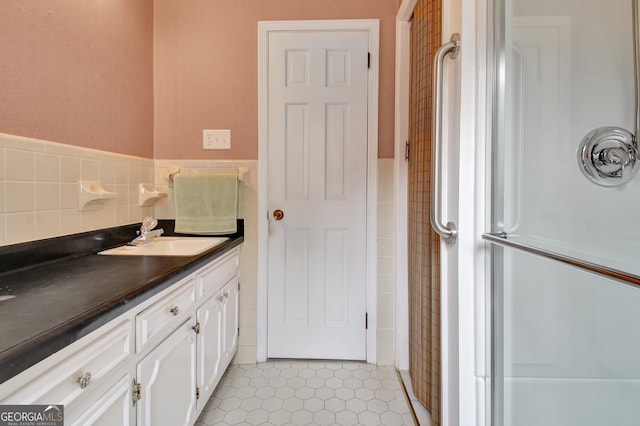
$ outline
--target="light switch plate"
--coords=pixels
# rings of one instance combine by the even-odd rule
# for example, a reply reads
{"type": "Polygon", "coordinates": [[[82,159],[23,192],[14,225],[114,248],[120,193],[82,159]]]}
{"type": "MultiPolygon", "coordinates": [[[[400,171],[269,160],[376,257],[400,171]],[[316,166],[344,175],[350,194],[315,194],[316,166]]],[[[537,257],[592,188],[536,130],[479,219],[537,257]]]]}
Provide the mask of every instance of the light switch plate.
{"type": "Polygon", "coordinates": [[[203,149],[230,149],[230,130],[203,130],[203,149]]]}

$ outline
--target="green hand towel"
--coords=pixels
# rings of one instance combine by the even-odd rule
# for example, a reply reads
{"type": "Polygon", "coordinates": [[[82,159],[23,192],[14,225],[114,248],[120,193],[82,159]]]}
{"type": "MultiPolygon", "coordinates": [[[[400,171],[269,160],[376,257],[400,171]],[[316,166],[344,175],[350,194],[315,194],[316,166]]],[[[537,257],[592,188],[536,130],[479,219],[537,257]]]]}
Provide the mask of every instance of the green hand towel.
{"type": "Polygon", "coordinates": [[[238,186],[237,173],[221,173],[219,174],[177,174],[174,179],[174,195],[176,216],[175,233],[182,233],[208,235],[214,235],[236,233],[237,224],[238,186]]]}

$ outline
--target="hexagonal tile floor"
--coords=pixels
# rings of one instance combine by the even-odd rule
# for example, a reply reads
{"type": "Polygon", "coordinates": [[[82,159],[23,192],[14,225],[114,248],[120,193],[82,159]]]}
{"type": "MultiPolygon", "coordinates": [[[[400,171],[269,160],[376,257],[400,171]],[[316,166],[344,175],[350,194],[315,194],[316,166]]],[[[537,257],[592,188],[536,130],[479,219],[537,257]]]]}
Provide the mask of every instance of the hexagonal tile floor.
{"type": "Polygon", "coordinates": [[[307,361],[276,360],[254,365],[231,365],[195,426],[258,425],[319,425],[343,425],[386,426],[415,425],[404,392],[393,367],[376,366],[360,362],[344,361],[307,361]]]}

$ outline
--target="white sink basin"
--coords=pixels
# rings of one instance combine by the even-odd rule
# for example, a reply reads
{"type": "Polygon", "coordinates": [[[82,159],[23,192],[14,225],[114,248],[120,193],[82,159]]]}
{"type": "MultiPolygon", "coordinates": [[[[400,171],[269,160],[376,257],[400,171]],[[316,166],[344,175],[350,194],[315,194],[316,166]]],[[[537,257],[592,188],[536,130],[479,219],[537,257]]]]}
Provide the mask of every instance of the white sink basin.
{"type": "Polygon", "coordinates": [[[228,240],[226,237],[157,237],[150,243],[138,246],[131,246],[125,245],[102,251],[97,254],[104,255],[148,256],[193,256],[212,248],[228,240]]]}

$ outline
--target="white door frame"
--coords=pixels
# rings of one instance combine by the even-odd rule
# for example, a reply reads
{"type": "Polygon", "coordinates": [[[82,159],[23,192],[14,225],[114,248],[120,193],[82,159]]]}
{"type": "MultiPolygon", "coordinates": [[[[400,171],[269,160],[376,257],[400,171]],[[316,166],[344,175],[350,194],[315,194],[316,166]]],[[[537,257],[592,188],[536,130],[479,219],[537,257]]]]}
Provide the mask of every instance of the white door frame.
{"type": "Polygon", "coordinates": [[[397,13],[396,20],[396,54],[395,77],[395,141],[394,162],[396,189],[395,198],[396,222],[395,226],[396,254],[396,305],[395,355],[396,367],[402,371],[409,370],[409,330],[408,315],[409,309],[408,274],[408,163],[405,159],[405,149],[409,134],[410,77],[410,21],[418,0],[403,0],[397,13]]]}
{"type": "Polygon", "coordinates": [[[371,56],[368,86],[368,142],[367,175],[367,235],[366,260],[367,264],[366,279],[368,326],[366,335],[367,341],[367,362],[376,364],[377,291],[377,186],[378,133],[379,40],[379,19],[366,20],[284,21],[258,21],[258,141],[259,145],[258,164],[259,171],[258,194],[258,271],[257,298],[257,362],[267,361],[268,323],[267,285],[268,281],[268,180],[268,52],[269,33],[277,31],[367,31],[369,38],[369,51],[371,56]]]}

